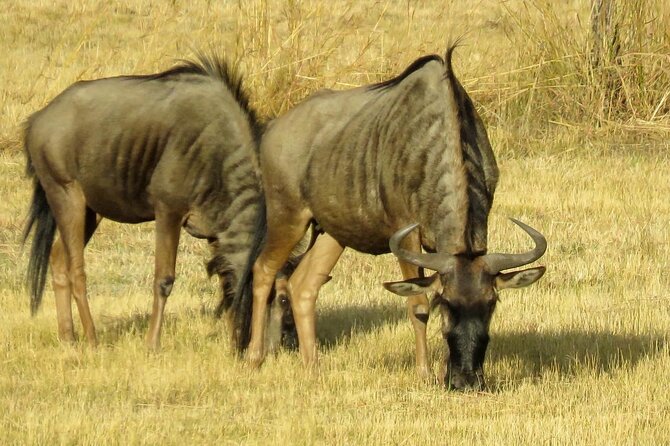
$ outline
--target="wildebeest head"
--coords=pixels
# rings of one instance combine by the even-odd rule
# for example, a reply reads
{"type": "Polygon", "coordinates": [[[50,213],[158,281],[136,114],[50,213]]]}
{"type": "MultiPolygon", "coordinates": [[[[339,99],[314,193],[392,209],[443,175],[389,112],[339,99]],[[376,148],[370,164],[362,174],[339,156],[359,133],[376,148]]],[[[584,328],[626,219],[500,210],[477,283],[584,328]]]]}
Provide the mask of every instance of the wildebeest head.
{"type": "Polygon", "coordinates": [[[435,275],[398,282],[384,283],[385,288],[399,295],[406,296],[436,292],[433,302],[439,309],[442,316],[442,333],[449,353],[446,360],[443,382],[450,388],[458,390],[472,389],[479,390],[484,388],[483,364],[489,340],[489,326],[498,298],[498,291],[507,288],[517,288],[527,286],[538,280],[546,272],[543,266],[506,273],[502,271],[534,262],[544,254],[547,244],[544,236],[532,228],[516,220],[511,219],[529,234],[535,243],[535,248],[523,254],[487,254],[473,257],[440,253],[421,253],[411,252],[400,247],[401,240],[419,225],[415,224],[395,232],[389,244],[393,253],[402,261],[435,271],[435,275]]]}

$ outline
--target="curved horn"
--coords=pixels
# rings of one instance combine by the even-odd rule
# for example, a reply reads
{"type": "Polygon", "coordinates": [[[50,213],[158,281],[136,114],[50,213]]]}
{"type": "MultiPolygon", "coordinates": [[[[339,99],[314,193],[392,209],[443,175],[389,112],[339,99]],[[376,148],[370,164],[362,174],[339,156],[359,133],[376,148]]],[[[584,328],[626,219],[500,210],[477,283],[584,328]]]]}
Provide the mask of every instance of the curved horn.
{"type": "Polygon", "coordinates": [[[399,230],[389,239],[389,246],[393,254],[401,261],[442,273],[446,272],[450,267],[452,260],[451,256],[438,253],[431,253],[413,252],[400,247],[402,240],[420,224],[416,223],[399,230]]]}
{"type": "Polygon", "coordinates": [[[496,274],[504,270],[519,267],[533,262],[540,258],[546,252],[547,244],[545,237],[541,233],[529,226],[511,217],[511,219],[514,223],[519,226],[532,238],[535,243],[535,248],[525,253],[515,254],[511,254],[493,253],[485,255],[483,259],[487,267],[489,273],[496,274]]]}

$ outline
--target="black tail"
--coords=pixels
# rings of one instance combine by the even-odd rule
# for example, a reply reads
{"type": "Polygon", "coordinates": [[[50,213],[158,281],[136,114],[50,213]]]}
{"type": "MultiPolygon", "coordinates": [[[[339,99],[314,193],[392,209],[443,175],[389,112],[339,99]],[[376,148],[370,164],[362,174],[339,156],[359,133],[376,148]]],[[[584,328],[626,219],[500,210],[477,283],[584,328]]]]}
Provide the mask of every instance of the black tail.
{"type": "Polygon", "coordinates": [[[222,313],[228,308],[232,309],[233,319],[233,341],[239,353],[243,352],[247,347],[249,343],[251,334],[251,320],[253,300],[253,266],[261,251],[265,243],[267,226],[265,201],[263,196],[259,203],[259,210],[253,232],[253,238],[247,262],[240,278],[232,301],[226,302],[223,299],[218,306],[215,313],[217,317],[221,317],[222,313]]]}
{"type": "Polygon", "coordinates": [[[33,196],[23,234],[23,244],[29,238],[30,234],[35,226],[27,274],[27,281],[30,289],[31,313],[34,315],[40,306],[45,286],[51,250],[56,230],[56,223],[46,198],[44,190],[34,174],[30,158],[28,156],[27,174],[33,177],[34,185],[33,196]]]}

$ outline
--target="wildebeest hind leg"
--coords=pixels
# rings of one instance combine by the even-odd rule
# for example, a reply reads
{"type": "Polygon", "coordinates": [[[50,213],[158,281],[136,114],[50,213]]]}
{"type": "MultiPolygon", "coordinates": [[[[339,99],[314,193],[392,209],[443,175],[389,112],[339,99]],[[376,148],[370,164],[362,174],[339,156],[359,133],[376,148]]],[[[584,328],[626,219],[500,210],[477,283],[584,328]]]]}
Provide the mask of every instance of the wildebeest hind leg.
{"type": "Polygon", "coordinates": [[[56,294],[57,311],[60,311],[59,318],[59,332],[63,332],[70,331],[65,337],[74,336],[71,329],[72,321],[70,303],[70,293],[74,297],[85,334],[91,346],[97,346],[97,339],[94,325],[88,303],[86,292],[86,276],[84,268],[84,250],[86,235],[87,208],[82,188],[75,182],[71,182],[64,185],[51,183],[47,179],[43,184],[49,205],[54,215],[60,236],[59,241],[55,243],[54,252],[50,260],[54,267],[53,277],[56,294]],[[63,320],[63,331],[60,331],[63,320]]]}
{"type": "MultiPolygon", "coordinates": [[[[52,280],[55,297],[59,339],[64,342],[74,342],[75,338],[73,323],[71,301],[71,291],[68,270],[68,261],[62,239],[58,238],[54,244],[51,253],[50,261],[52,273],[52,280]]],[[[91,209],[87,208],[86,212],[85,227],[85,244],[89,241],[96,229],[100,221],[101,217],[97,215],[91,209]]]]}
{"type": "Polygon", "coordinates": [[[58,238],[53,245],[50,257],[50,264],[52,275],[52,282],[55,298],[59,340],[66,342],[75,342],[75,337],[73,323],[71,303],[71,293],[69,276],[68,271],[68,261],[62,239],[58,238]]]}
{"type": "Polygon", "coordinates": [[[324,233],[318,237],[314,245],[301,260],[296,270],[289,278],[289,296],[298,334],[300,350],[304,365],[308,367],[316,367],[317,361],[316,326],[315,305],[319,290],[323,284],[329,280],[331,272],[341,255],[344,249],[337,241],[328,234],[324,233]]]}
{"type": "Polygon", "coordinates": [[[181,226],[182,214],[171,212],[165,206],[159,203],[156,207],[155,216],[156,225],[155,234],[155,270],[153,291],[154,299],[147,340],[147,345],[151,350],[156,351],[160,348],[160,337],[163,320],[164,310],[167,299],[171,292],[175,277],[176,258],[181,226]]]}

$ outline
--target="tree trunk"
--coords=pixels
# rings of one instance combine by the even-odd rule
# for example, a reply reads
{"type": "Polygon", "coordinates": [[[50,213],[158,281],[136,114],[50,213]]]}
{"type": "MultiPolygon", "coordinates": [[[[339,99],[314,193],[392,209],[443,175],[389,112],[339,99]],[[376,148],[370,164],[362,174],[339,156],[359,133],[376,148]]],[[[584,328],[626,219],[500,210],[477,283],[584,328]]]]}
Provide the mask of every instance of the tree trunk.
{"type": "Polygon", "coordinates": [[[602,106],[600,119],[610,119],[612,114],[625,102],[620,78],[615,66],[621,65],[620,54],[621,48],[618,19],[620,18],[616,0],[592,0],[591,23],[591,43],[590,62],[593,75],[593,86],[600,97],[602,106]]]}

